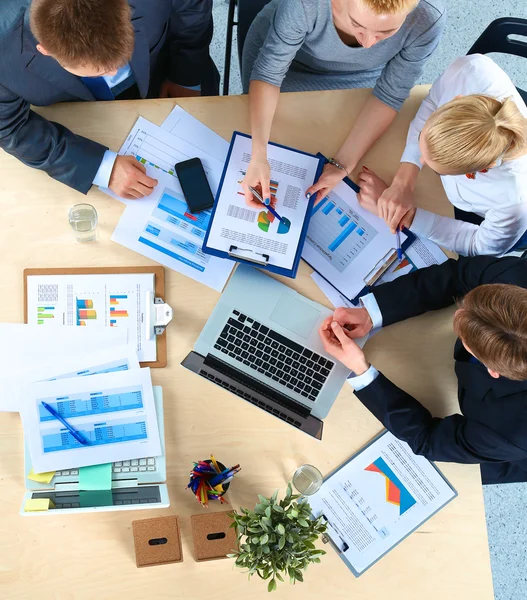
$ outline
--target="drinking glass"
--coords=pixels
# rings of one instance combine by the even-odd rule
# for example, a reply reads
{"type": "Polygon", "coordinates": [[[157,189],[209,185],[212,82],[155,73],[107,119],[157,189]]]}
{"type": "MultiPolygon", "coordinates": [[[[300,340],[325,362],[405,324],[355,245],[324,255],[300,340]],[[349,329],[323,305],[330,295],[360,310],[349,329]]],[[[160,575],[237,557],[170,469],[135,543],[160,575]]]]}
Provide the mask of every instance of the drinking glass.
{"type": "Polygon", "coordinates": [[[92,206],[88,204],[77,204],[70,209],[69,214],[69,222],[74,232],[78,242],[87,242],[97,240],[97,227],[98,219],[96,209],[92,206]]]}
{"type": "Polygon", "coordinates": [[[320,471],[312,465],[304,464],[299,467],[295,472],[292,479],[292,484],[299,493],[305,496],[313,495],[319,490],[323,482],[323,477],[320,471]]]}

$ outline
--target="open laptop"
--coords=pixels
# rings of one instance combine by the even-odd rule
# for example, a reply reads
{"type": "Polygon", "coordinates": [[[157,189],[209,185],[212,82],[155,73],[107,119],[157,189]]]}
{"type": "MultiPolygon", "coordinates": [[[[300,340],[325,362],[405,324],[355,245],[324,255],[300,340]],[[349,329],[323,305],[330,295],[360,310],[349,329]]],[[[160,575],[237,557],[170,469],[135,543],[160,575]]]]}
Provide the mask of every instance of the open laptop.
{"type": "MultiPolygon", "coordinates": [[[[319,325],[332,311],[306,298],[264,273],[249,266],[240,264],[229,282],[194,346],[194,350],[182,362],[183,366],[221,386],[319,440],[322,436],[323,422],[349,374],[349,369],[325,353],[318,334],[319,325]]],[[[356,340],[362,344],[365,340],[356,340]]]]}
{"type": "Polygon", "coordinates": [[[49,484],[36,482],[27,478],[32,468],[31,457],[26,443],[25,445],[25,483],[27,491],[24,497],[20,513],[25,516],[48,514],[61,514],[100,511],[157,508],[167,508],[170,504],[166,479],[166,464],[162,388],[154,385],[153,389],[162,451],[161,456],[116,462],[112,464],[112,489],[99,491],[79,491],[79,469],[57,471],[49,484]],[[24,506],[27,499],[50,498],[56,508],[43,512],[24,512],[24,506]]]}

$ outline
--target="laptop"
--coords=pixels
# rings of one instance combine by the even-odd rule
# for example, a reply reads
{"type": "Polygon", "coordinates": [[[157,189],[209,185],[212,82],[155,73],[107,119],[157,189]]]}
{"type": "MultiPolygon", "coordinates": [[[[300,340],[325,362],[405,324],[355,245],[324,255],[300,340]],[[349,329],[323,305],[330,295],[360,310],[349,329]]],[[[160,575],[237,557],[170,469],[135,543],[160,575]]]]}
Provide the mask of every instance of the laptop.
{"type": "Polygon", "coordinates": [[[79,469],[57,471],[49,484],[36,482],[27,478],[32,468],[31,455],[25,442],[25,481],[26,491],[20,512],[24,516],[32,516],[46,514],[57,514],[57,509],[62,514],[99,511],[134,510],[152,508],[167,508],[170,504],[166,479],[166,463],[162,389],[159,385],[153,387],[162,452],[161,456],[116,462],[112,464],[112,489],[99,491],[79,491],[79,469]],[[24,506],[27,499],[48,498],[52,500],[54,508],[44,512],[24,512],[24,506]]]}
{"type": "MultiPolygon", "coordinates": [[[[325,307],[304,297],[280,282],[252,267],[240,263],[195,344],[194,349],[182,362],[183,366],[233,393],[317,439],[322,439],[323,422],[349,374],[349,369],[325,353],[318,332],[320,325],[333,312],[325,307]]],[[[357,340],[363,346],[365,339],[357,340]]]]}

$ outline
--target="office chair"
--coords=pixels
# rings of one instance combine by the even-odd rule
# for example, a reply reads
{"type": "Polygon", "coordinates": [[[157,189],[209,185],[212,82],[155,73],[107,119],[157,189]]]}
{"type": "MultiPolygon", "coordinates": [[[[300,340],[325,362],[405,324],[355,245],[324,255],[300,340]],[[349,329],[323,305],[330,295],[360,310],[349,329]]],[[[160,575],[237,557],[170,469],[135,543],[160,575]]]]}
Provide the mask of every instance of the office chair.
{"type": "MultiPolygon", "coordinates": [[[[509,54],[527,58],[527,41],[521,40],[511,39],[510,35],[518,35],[527,37],[527,19],[508,17],[504,17],[495,20],[490,24],[480,36],[467,53],[467,55],[478,53],[485,54],[493,52],[509,54]]],[[[527,104],[527,92],[518,88],[519,93],[527,104]]]]}
{"type": "Polygon", "coordinates": [[[238,53],[240,65],[244,42],[249,28],[256,16],[260,11],[270,0],[229,0],[229,7],[227,25],[226,46],[224,76],[223,89],[223,95],[228,95],[229,87],[231,60],[233,32],[236,25],[238,28],[238,53]],[[237,21],[235,21],[235,15],[236,5],[238,8],[237,21]]]}

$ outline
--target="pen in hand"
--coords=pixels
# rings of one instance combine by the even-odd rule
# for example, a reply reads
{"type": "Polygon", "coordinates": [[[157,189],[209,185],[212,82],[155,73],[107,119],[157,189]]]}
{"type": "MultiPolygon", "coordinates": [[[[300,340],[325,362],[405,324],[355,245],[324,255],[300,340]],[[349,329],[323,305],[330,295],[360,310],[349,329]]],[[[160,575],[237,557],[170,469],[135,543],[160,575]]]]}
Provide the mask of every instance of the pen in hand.
{"type": "Polygon", "coordinates": [[[270,200],[269,202],[265,202],[262,197],[256,189],[250,186],[249,185],[249,189],[255,198],[261,202],[269,211],[269,212],[281,222],[283,221],[282,217],[275,211],[271,205],[270,200]]]}
{"type": "Polygon", "coordinates": [[[42,401],[41,403],[44,408],[63,425],[66,427],[71,434],[80,444],[85,446],[89,444],[88,440],[78,431],[71,426],[55,409],[46,402],[42,401]]]}
{"type": "Polygon", "coordinates": [[[403,253],[401,245],[400,233],[400,229],[399,226],[396,230],[396,236],[397,250],[397,254],[399,262],[401,262],[403,258],[403,253]]]}

